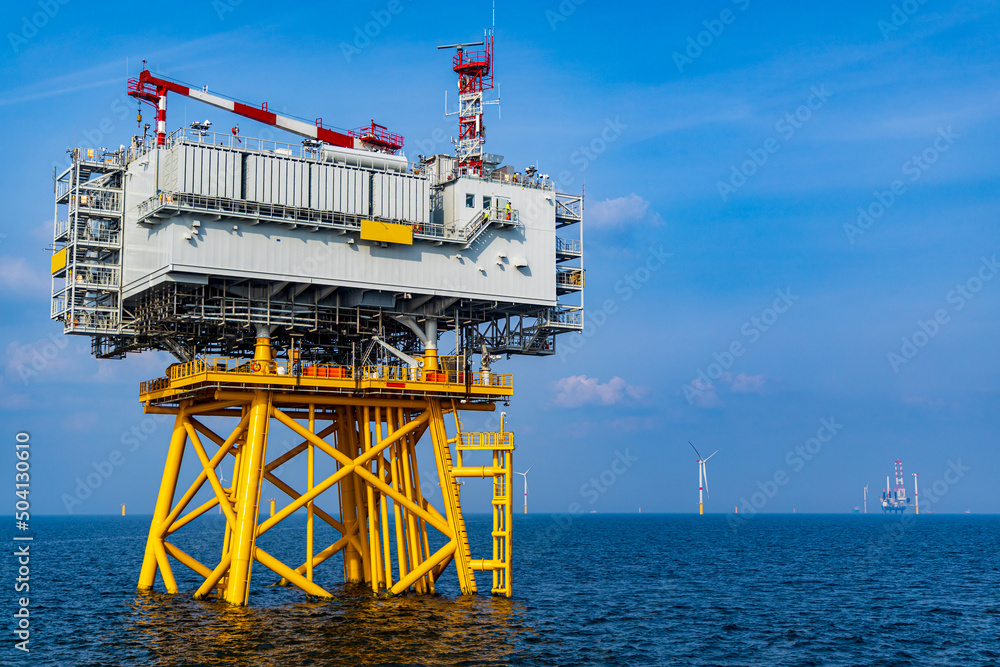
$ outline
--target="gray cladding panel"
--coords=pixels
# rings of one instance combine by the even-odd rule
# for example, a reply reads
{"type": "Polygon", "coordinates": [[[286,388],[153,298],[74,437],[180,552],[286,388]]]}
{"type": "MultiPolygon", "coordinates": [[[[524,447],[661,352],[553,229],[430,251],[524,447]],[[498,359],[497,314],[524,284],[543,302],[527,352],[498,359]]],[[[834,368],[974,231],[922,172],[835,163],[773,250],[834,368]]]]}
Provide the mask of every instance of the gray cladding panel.
{"type": "MultiPolygon", "coordinates": [[[[517,228],[491,226],[468,250],[453,244],[436,245],[417,239],[412,246],[391,244],[385,248],[359,239],[357,235],[268,223],[254,225],[240,219],[211,220],[209,216],[185,214],[163,219],[153,227],[137,225],[136,205],[157,194],[156,168],[175,171],[178,189],[212,191],[213,179],[202,180],[205,174],[217,174],[215,190],[221,196],[240,197],[242,153],[183,144],[172,149],[155,151],[128,166],[124,245],[124,285],[126,297],[145,289],[151,280],[166,274],[243,277],[416,293],[447,295],[540,305],[555,305],[555,244],[554,199],[551,191],[463,178],[447,184],[440,195],[437,218],[461,229],[480,208],[482,195],[509,197],[522,222],[517,228]],[[476,207],[465,208],[465,194],[475,194],[476,207]],[[515,258],[526,260],[527,268],[513,267],[515,258]],[[176,159],[171,166],[168,151],[176,151],[176,159]]],[[[407,174],[389,173],[269,155],[245,153],[246,199],[266,203],[296,203],[321,209],[425,224],[429,219],[429,184],[425,178],[407,174]],[[374,210],[368,210],[370,186],[374,210]]],[[[169,182],[161,173],[160,183],[169,182]]]]}
{"type": "Polygon", "coordinates": [[[152,229],[134,227],[126,237],[127,273],[125,294],[129,297],[145,287],[146,277],[168,271],[202,275],[251,277],[267,280],[324,284],[414,293],[450,295],[538,305],[555,305],[555,243],[554,218],[540,191],[525,190],[510,195],[515,208],[528,211],[530,198],[540,213],[517,229],[490,227],[472,249],[447,244],[440,247],[417,239],[412,246],[391,244],[386,248],[328,230],[313,232],[301,227],[293,229],[280,225],[263,223],[254,225],[232,219],[211,221],[199,216],[179,215],[152,229]],[[514,257],[524,258],[529,265],[522,270],[512,266],[514,257]],[[192,222],[200,219],[201,226],[194,229],[192,222]]]}

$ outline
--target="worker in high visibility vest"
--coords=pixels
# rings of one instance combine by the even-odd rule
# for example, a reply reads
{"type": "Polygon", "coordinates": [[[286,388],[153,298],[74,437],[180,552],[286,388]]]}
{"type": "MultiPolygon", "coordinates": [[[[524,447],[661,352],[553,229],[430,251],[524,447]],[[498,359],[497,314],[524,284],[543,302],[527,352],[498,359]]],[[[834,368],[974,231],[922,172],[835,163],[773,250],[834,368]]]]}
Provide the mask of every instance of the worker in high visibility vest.
{"type": "Polygon", "coordinates": [[[507,221],[511,220],[511,204],[509,201],[506,203],[505,210],[505,218],[507,221]]]}

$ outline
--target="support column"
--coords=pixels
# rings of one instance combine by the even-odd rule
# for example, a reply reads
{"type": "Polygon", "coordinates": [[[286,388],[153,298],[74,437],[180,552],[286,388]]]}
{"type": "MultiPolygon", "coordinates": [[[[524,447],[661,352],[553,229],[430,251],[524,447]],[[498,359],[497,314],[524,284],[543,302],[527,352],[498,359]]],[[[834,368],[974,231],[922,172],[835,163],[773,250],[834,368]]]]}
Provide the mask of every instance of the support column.
{"type": "MultiPolygon", "coordinates": [[[[338,485],[340,494],[341,514],[341,520],[349,534],[354,532],[361,526],[357,526],[359,513],[356,500],[355,485],[358,481],[354,474],[348,474],[338,485]]],[[[346,407],[337,407],[338,418],[337,449],[353,460],[358,455],[352,452],[351,442],[353,441],[350,431],[357,427],[352,410],[346,407]]],[[[345,583],[360,583],[364,581],[364,571],[362,555],[353,539],[347,546],[343,553],[345,583]]]]}
{"type": "Polygon", "coordinates": [[[232,558],[225,598],[230,604],[241,605],[247,604],[248,588],[254,552],[255,536],[258,521],[260,486],[262,481],[266,446],[267,425],[270,411],[269,392],[257,390],[250,408],[250,420],[246,443],[241,454],[240,469],[236,493],[236,527],[231,538],[231,552],[232,558]]]}
{"type": "MultiPolygon", "coordinates": [[[[314,503],[311,499],[307,504],[306,563],[306,577],[308,581],[313,582],[314,534],[314,503]]],[[[314,487],[315,445],[307,440],[307,494],[314,487]]],[[[315,405],[310,403],[309,408],[308,428],[311,433],[315,433],[315,405]]]]}
{"type": "Polygon", "coordinates": [[[187,435],[184,425],[187,419],[186,412],[187,402],[183,402],[176,417],[156,504],[148,538],[138,585],[138,590],[149,590],[153,588],[157,569],[156,544],[162,549],[163,539],[158,537],[162,523],[169,514],[172,507],[179,473],[187,440],[187,435]]]}
{"type": "Polygon", "coordinates": [[[157,146],[165,146],[166,128],[166,117],[167,91],[161,88],[158,92],[157,127],[157,146]]]}
{"type": "MultiPolygon", "coordinates": [[[[249,582],[255,548],[255,537],[259,512],[259,499],[265,461],[268,426],[271,414],[270,391],[255,389],[250,408],[250,417],[246,439],[241,455],[239,476],[236,481],[236,525],[231,542],[231,562],[225,598],[230,604],[243,606],[247,604],[249,582]]],[[[259,327],[256,341],[254,362],[259,364],[260,372],[267,372],[271,357],[270,327],[259,327]]]]}

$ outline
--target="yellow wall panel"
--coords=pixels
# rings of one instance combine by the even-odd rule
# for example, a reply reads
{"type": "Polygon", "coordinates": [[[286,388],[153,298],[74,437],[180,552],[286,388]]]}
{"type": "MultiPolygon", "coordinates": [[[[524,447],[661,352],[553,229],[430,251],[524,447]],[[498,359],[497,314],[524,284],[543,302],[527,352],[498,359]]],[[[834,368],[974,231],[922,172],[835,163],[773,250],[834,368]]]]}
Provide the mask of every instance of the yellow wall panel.
{"type": "Polygon", "coordinates": [[[386,223],[369,220],[361,220],[361,239],[382,242],[412,245],[413,241],[413,234],[411,225],[386,223]]]}
{"type": "Polygon", "coordinates": [[[51,273],[54,275],[65,269],[67,264],[67,249],[64,248],[53,255],[51,259],[51,273]]]}

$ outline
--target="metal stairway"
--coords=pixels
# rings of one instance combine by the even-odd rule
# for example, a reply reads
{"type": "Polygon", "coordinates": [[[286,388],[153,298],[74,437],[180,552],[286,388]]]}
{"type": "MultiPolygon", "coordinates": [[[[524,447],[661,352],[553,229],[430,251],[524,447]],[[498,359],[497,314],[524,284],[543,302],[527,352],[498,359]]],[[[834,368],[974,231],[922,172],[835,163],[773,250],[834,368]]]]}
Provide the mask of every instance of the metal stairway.
{"type": "Polygon", "coordinates": [[[436,457],[439,469],[439,478],[446,506],[446,512],[451,524],[457,527],[455,538],[456,542],[455,560],[462,594],[473,594],[477,592],[476,583],[471,563],[471,558],[466,527],[461,509],[460,485],[454,474],[455,468],[451,453],[451,445],[460,439],[460,433],[453,438],[448,438],[443,425],[443,412],[439,401],[431,401],[431,409],[434,413],[432,420],[432,438],[436,451],[436,457]]]}

